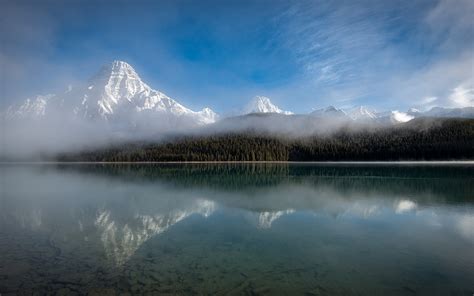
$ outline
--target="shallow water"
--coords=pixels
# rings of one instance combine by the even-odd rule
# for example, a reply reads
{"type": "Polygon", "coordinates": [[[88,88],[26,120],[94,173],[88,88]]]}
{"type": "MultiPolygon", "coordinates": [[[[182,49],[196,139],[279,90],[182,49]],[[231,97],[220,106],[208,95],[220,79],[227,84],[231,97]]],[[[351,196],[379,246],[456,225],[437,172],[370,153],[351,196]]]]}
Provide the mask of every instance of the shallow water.
{"type": "Polygon", "coordinates": [[[0,165],[1,179],[0,216],[0,295],[86,294],[107,295],[121,294],[180,295],[199,294],[224,295],[472,295],[474,291],[474,166],[470,164],[459,165],[361,164],[250,164],[82,165],[0,165]]]}

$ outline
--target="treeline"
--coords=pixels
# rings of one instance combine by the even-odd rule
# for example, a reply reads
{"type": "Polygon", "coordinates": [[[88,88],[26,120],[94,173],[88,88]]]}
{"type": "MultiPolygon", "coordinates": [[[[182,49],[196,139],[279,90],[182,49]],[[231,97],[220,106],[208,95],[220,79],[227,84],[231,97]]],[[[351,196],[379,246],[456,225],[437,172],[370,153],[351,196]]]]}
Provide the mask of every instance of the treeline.
{"type": "Polygon", "coordinates": [[[73,154],[62,154],[57,159],[61,161],[136,162],[155,161],[159,162],[202,161],[358,161],[411,160],[437,160],[474,159],[474,119],[455,119],[441,120],[427,124],[422,118],[405,125],[375,130],[355,131],[340,131],[330,136],[317,136],[302,138],[288,138],[250,133],[200,136],[190,136],[169,142],[157,144],[129,144],[73,154]]]}

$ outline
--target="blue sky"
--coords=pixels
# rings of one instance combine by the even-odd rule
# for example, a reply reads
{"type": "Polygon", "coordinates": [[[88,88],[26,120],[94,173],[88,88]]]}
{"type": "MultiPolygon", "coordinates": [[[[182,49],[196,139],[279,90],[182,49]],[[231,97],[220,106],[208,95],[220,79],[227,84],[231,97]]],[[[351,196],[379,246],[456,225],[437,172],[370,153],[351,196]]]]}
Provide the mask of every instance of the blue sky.
{"type": "Polygon", "coordinates": [[[0,21],[1,100],[5,105],[32,95],[58,92],[91,76],[105,63],[118,59],[128,61],[149,85],[162,91],[192,109],[208,106],[219,112],[225,112],[240,107],[257,94],[267,96],[283,109],[304,113],[314,108],[327,106],[346,107],[365,105],[379,110],[415,107],[424,109],[434,106],[458,107],[474,106],[474,0],[366,1],[110,1],[64,1],[44,0],[27,2],[3,0],[1,4],[0,21]]]}

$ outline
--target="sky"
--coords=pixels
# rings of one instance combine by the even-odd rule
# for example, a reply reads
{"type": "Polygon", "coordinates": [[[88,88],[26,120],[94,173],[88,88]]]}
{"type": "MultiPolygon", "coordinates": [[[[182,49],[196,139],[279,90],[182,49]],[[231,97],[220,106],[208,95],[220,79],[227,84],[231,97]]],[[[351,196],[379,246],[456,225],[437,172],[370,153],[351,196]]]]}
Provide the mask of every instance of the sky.
{"type": "Polygon", "coordinates": [[[330,105],[342,108],[364,105],[379,110],[405,110],[411,107],[426,110],[434,106],[453,107],[474,106],[474,0],[318,1],[191,1],[173,0],[168,1],[14,0],[0,0],[0,98],[3,107],[35,95],[62,92],[69,86],[86,81],[98,71],[101,66],[114,60],[123,60],[132,65],[146,83],[194,110],[209,106],[219,113],[239,108],[256,95],[268,96],[282,109],[302,113],[330,105]]]}

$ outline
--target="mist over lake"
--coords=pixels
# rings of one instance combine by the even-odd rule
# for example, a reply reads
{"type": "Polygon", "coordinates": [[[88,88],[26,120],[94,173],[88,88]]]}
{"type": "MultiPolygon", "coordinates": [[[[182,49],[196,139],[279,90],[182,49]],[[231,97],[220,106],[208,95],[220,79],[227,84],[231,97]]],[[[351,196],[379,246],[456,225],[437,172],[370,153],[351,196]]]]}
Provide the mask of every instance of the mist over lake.
{"type": "Polygon", "coordinates": [[[0,218],[0,292],[7,294],[49,294],[61,291],[67,294],[106,293],[159,294],[199,294],[206,293],[228,295],[252,294],[261,295],[346,295],[350,294],[421,295],[469,295],[473,293],[474,263],[474,167],[469,164],[445,164],[170,164],[114,165],[83,164],[67,165],[1,165],[2,187],[0,218]]]}

